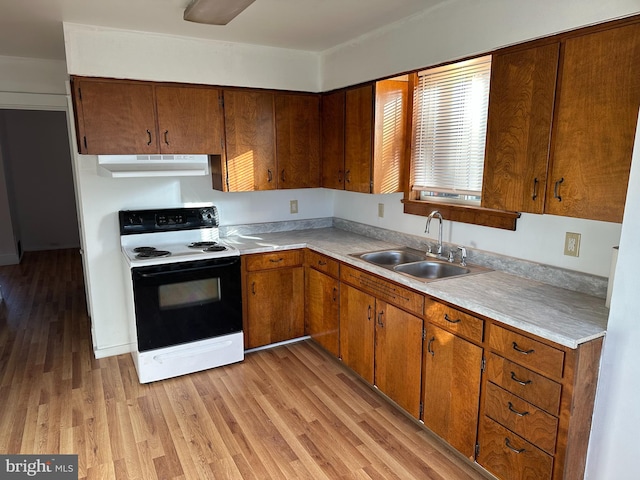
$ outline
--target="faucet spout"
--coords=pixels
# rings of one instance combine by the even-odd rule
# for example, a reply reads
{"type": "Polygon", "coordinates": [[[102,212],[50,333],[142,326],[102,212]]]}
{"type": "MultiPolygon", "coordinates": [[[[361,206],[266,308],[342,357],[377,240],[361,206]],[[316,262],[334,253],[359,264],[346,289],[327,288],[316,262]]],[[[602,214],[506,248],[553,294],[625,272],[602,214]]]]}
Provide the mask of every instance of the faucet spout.
{"type": "Polygon", "coordinates": [[[435,210],[428,215],[425,228],[425,233],[429,233],[430,222],[435,216],[439,221],[438,239],[437,252],[438,255],[442,255],[443,250],[442,243],[442,231],[443,227],[442,222],[443,222],[443,218],[440,212],[435,210]]]}

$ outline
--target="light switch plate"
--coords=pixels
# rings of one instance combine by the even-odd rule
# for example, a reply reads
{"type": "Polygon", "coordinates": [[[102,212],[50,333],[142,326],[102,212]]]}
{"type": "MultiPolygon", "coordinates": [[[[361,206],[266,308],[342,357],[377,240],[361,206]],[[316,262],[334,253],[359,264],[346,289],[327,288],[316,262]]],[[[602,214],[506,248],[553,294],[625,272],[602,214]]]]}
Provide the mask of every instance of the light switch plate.
{"type": "Polygon", "coordinates": [[[383,203],[379,203],[378,206],[378,217],[383,218],[384,216],[384,205],[383,203]]]}
{"type": "Polygon", "coordinates": [[[296,200],[291,200],[290,203],[290,213],[293,214],[297,214],[298,212],[298,201],[296,200]]]}
{"type": "Polygon", "coordinates": [[[581,235],[580,233],[567,232],[565,239],[564,251],[564,255],[578,257],[579,254],[581,235]]]}

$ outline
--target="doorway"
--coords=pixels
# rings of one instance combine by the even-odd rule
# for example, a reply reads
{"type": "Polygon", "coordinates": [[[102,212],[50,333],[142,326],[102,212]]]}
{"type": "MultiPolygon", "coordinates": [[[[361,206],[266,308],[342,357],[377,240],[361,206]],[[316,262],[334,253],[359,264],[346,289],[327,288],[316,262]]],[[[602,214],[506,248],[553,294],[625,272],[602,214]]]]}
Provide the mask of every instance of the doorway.
{"type": "MultiPolygon", "coordinates": [[[[6,193],[0,196],[0,211],[8,212],[10,221],[4,235],[13,237],[0,241],[0,264],[18,263],[24,251],[51,250],[80,247],[79,234],[67,121],[65,111],[0,109],[0,169],[0,193],[6,193]]],[[[7,225],[6,219],[2,224],[7,225]]]]}

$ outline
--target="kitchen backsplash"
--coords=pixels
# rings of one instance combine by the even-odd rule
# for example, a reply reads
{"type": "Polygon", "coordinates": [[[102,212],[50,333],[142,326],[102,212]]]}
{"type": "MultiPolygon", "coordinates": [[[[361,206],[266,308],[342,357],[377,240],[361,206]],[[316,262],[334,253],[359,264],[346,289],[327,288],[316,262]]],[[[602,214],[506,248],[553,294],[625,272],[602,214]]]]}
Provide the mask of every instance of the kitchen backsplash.
{"type": "MultiPolygon", "coordinates": [[[[467,247],[467,262],[473,263],[559,287],[588,294],[601,298],[606,298],[608,278],[538,263],[467,247]]],[[[304,220],[258,223],[241,225],[221,226],[219,234],[223,237],[237,235],[246,235],[308,229],[333,227],[361,235],[426,251],[427,246],[430,242],[423,237],[394,231],[343,219],[334,217],[321,218],[304,220]]],[[[456,249],[457,245],[444,243],[444,250],[456,249]]]]}

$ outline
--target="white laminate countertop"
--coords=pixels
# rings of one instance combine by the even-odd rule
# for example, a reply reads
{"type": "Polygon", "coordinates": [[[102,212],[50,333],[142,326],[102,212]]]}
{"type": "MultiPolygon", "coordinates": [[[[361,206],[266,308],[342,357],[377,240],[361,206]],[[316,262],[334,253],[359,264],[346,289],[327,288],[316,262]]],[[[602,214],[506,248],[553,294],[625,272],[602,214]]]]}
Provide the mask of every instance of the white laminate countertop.
{"type": "Polygon", "coordinates": [[[260,253],[307,247],[337,259],[434,297],[570,348],[576,348],[579,344],[605,335],[609,309],[606,308],[604,299],[560,288],[499,271],[442,279],[426,283],[366,262],[349,254],[399,247],[402,245],[385,242],[334,228],[316,229],[254,234],[225,237],[225,241],[236,246],[242,254],[260,253]]]}

